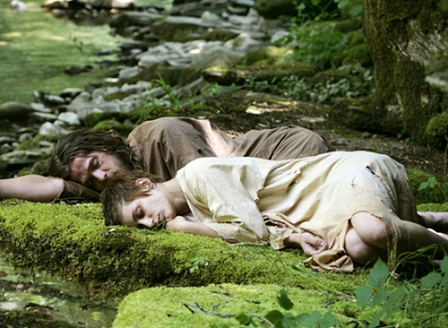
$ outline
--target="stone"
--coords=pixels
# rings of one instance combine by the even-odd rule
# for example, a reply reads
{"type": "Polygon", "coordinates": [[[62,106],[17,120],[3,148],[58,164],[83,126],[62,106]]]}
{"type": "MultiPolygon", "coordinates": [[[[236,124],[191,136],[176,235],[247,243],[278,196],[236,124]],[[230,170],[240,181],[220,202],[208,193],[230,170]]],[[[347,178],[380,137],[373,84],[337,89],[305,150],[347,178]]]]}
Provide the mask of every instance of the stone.
{"type": "Polygon", "coordinates": [[[0,120],[6,120],[15,121],[19,122],[27,120],[30,113],[34,112],[34,109],[30,106],[20,102],[10,101],[12,102],[7,102],[0,105],[0,120]]]}
{"type": "Polygon", "coordinates": [[[69,125],[73,125],[78,126],[81,124],[80,122],[77,114],[72,112],[63,112],[62,114],[61,112],[57,118],[57,119],[68,124],[69,125]]]}

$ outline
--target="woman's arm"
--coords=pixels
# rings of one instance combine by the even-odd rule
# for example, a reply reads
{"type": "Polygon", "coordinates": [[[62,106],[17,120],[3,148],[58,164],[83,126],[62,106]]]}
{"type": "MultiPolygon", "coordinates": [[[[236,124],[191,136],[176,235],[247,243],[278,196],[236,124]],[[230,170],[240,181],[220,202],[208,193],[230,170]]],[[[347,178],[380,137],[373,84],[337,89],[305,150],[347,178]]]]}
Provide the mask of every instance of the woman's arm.
{"type": "Polygon", "coordinates": [[[15,198],[31,201],[37,201],[46,202],[51,201],[59,196],[64,187],[63,179],[51,177],[46,177],[38,175],[27,175],[21,177],[5,179],[0,180],[0,199],[15,198]]]}
{"type": "Polygon", "coordinates": [[[206,236],[214,238],[220,238],[217,232],[216,232],[202,223],[198,222],[194,222],[188,221],[185,217],[181,216],[177,216],[172,220],[171,220],[166,223],[166,229],[174,231],[178,231],[193,234],[206,236]]]}

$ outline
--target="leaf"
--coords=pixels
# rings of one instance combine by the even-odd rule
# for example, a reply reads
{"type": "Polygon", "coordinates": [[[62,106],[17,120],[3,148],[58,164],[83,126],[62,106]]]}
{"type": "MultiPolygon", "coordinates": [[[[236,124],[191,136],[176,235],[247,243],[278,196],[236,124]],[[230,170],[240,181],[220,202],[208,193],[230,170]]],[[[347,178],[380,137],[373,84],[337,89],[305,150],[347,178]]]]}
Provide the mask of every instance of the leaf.
{"type": "Polygon", "coordinates": [[[440,282],[442,278],[442,276],[440,273],[436,272],[431,272],[419,280],[421,281],[423,287],[426,288],[432,288],[440,282]]]}
{"type": "Polygon", "coordinates": [[[351,17],[355,17],[362,14],[364,10],[364,6],[361,4],[357,4],[350,8],[349,13],[351,17]]]}
{"type": "Polygon", "coordinates": [[[368,278],[369,283],[373,288],[377,288],[383,285],[388,277],[389,273],[388,269],[386,265],[382,260],[378,260],[373,267],[370,272],[368,278]]]}
{"type": "Polygon", "coordinates": [[[338,4],[338,8],[341,9],[345,7],[349,4],[349,0],[340,0],[335,2],[339,3],[338,4]]]}
{"type": "Polygon", "coordinates": [[[327,311],[320,322],[320,328],[328,328],[333,327],[337,325],[337,320],[336,316],[331,312],[333,311],[327,311]]]}
{"type": "Polygon", "coordinates": [[[392,293],[390,297],[386,302],[383,307],[383,312],[387,313],[386,314],[384,318],[384,320],[386,320],[392,316],[393,314],[399,310],[402,304],[399,300],[405,291],[405,287],[401,286],[401,287],[393,292],[392,293]]]}
{"type": "Polygon", "coordinates": [[[383,314],[382,310],[381,312],[378,313],[374,315],[374,318],[373,316],[372,320],[369,325],[369,328],[374,328],[379,326],[381,318],[383,314]]]}
{"type": "Polygon", "coordinates": [[[277,295],[277,299],[281,307],[286,310],[290,310],[294,305],[295,304],[291,301],[286,292],[283,288],[279,291],[279,295],[277,295]]]}
{"type": "Polygon", "coordinates": [[[289,313],[286,313],[281,321],[281,327],[284,328],[295,328],[297,327],[296,318],[293,314],[289,313]]]}
{"type": "Polygon", "coordinates": [[[387,289],[385,288],[383,288],[379,290],[378,291],[374,296],[370,305],[371,308],[373,308],[378,305],[385,301],[388,296],[389,296],[391,292],[387,289]]]}
{"type": "Polygon", "coordinates": [[[241,325],[247,325],[251,323],[252,319],[250,316],[244,313],[240,313],[236,315],[235,318],[241,325]]]}
{"type": "Polygon", "coordinates": [[[371,287],[366,285],[362,285],[362,286],[357,287],[354,292],[355,292],[357,302],[359,306],[363,306],[367,304],[371,299],[372,295],[372,291],[371,287]]]}
{"type": "Polygon", "coordinates": [[[321,313],[318,311],[313,311],[312,313],[308,314],[304,313],[297,316],[296,319],[297,323],[305,327],[313,327],[319,324],[320,316],[321,318],[321,313]]]}
{"type": "Polygon", "coordinates": [[[278,326],[277,323],[280,323],[283,318],[283,314],[278,310],[271,310],[270,313],[269,311],[265,317],[266,319],[276,326],[278,326]]]}
{"type": "Polygon", "coordinates": [[[448,274],[448,256],[444,256],[444,257],[440,264],[441,271],[446,275],[448,274]]]}

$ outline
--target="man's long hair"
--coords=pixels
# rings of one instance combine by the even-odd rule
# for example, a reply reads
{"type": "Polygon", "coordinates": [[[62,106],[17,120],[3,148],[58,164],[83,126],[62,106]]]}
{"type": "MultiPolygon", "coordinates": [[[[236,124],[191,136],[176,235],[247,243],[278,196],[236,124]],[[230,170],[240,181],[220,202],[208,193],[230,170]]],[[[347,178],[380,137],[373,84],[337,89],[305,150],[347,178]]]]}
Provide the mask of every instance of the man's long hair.
{"type": "Polygon", "coordinates": [[[69,179],[70,171],[70,165],[74,158],[82,154],[87,155],[94,151],[102,151],[114,155],[122,164],[126,170],[144,169],[144,164],[141,158],[138,157],[118,134],[114,132],[98,131],[76,131],[60,138],[56,144],[54,154],[51,159],[50,166],[50,175],[65,179],[69,179]]]}

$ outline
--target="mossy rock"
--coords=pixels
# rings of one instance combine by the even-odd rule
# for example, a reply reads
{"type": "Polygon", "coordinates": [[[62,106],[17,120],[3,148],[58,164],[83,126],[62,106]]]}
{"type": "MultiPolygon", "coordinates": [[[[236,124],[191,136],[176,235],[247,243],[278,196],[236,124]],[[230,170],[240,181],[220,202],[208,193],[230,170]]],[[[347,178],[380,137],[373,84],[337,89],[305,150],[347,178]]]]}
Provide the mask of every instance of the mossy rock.
{"type": "Polygon", "coordinates": [[[114,92],[107,94],[104,96],[104,100],[109,102],[112,101],[117,100],[121,100],[127,97],[133,93],[124,91],[119,90],[121,91],[114,92]]]}
{"type": "Polygon", "coordinates": [[[212,41],[218,41],[225,42],[229,40],[233,39],[239,35],[237,32],[224,29],[222,29],[216,28],[206,32],[201,35],[200,39],[202,39],[209,42],[212,41]]]}
{"type": "Polygon", "coordinates": [[[336,66],[347,65],[355,65],[357,64],[367,68],[373,66],[373,62],[370,56],[369,48],[368,48],[367,44],[360,44],[349,48],[341,53],[334,55],[333,60],[336,66]]]}
{"type": "Polygon", "coordinates": [[[247,53],[242,57],[233,62],[237,65],[249,66],[257,64],[261,66],[268,65],[273,65],[278,63],[284,60],[286,56],[292,53],[292,49],[289,47],[281,47],[269,46],[264,48],[256,50],[251,51],[247,53]]]}
{"type": "MultiPolygon", "coordinates": [[[[323,291],[297,288],[285,288],[286,295],[295,304],[290,311],[285,311],[275,300],[283,288],[280,284],[264,285],[241,285],[223,284],[194,288],[179,288],[159,287],[141,290],[129,295],[120,303],[118,313],[113,324],[113,328],[142,327],[238,327],[243,326],[237,318],[241,320],[247,319],[248,323],[252,320],[253,326],[260,322],[256,315],[266,318],[270,311],[290,312],[294,315],[316,311],[323,313],[330,311],[334,313],[343,313],[344,309],[356,312],[353,295],[345,296],[323,291]],[[254,314],[251,318],[248,313],[254,314]]],[[[346,323],[354,319],[341,314],[337,316],[339,322],[346,323]]],[[[372,311],[355,314],[367,319],[372,311]]]]}
{"type": "Polygon", "coordinates": [[[385,113],[377,109],[383,106],[374,100],[377,98],[368,97],[360,99],[344,98],[337,101],[329,110],[329,119],[332,123],[357,130],[387,133],[396,135],[402,131],[403,131],[403,123],[401,119],[401,113],[396,111],[390,110],[385,113]]]}
{"type": "Polygon", "coordinates": [[[448,130],[448,113],[444,112],[431,118],[429,121],[425,131],[425,134],[431,138],[433,144],[434,144],[439,148],[443,148],[447,144],[448,130]]]}
{"type": "Polygon", "coordinates": [[[248,81],[259,82],[264,82],[281,81],[286,78],[294,76],[298,79],[305,77],[309,77],[315,75],[315,69],[314,65],[301,63],[283,63],[278,65],[268,66],[257,66],[253,67],[249,66],[225,67],[220,67],[216,66],[207,68],[202,71],[202,75],[205,80],[210,83],[216,83],[220,85],[228,86],[233,84],[238,85],[245,85],[248,81]]]}
{"type": "MultiPolygon", "coordinates": [[[[322,282],[310,268],[303,267],[300,274],[290,268],[303,262],[307,257],[300,251],[276,251],[268,247],[244,246],[232,246],[218,239],[172,232],[164,230],[154,231],[119,226],[113,227],[104,226],[100,204],[81,204],[75,205],[34,203],[12,200],[0,201],[0,238],[5,256],[15,268],[58,275],[83,287],[87,294],[96,294],[112,296],[121,296],[146,287],[163,286],[203,286],[214,283],[252,284],[257,283],[281,283],[287,286],[302,286],[309,289],[322,289],[322,282]]],[[[353,284],[358,284],[365,280],[364,270],[359,269],[360,274],[355,275],[333,274],[319,274],[333,289],[343,293],[352,293],[353,284]]]]}

